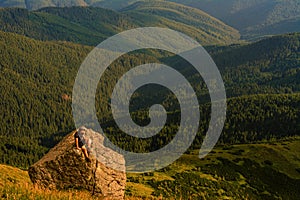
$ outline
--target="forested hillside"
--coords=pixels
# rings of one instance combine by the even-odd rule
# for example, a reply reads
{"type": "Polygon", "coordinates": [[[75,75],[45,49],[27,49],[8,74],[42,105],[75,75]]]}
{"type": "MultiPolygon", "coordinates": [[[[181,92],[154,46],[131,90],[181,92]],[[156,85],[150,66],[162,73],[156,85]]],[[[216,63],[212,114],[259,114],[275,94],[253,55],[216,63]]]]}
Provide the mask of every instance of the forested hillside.
{"type": "Polygon", "coordinates": [[[34,10],[45,7],[52,7],[77,6],[85,6],[89,5],[86,3],[91,1],[84,2],[86,1],[82,0],[0,0],[0,7],[14,7],[25,8],[30,10],[34,10]]]}
{"type": "MultiPolygon", "coordinates": [[[[75,79],[83,61],[96,45],[113,35],[136,27],[164,27],[182,32],[198,41],[209,53],[219,69],[225,85],[227,100],[226,120],[220,137],[214,149],[204,158],[199,159],[199,151],[209,126],[212,111],[208,89],[201,76],[190,63],[179,56],[162,50],[144,49],[130,52],[121,56],[111,63],[102,75],[95,94],[95,108],[98,121],[107,137],[104,141],[105,147],[110,147],[107,139],[124,150],[139,153],[146,153],[158,150],[170,143],[179,129],[183,109],[173,92],[167,88],[156,84],[147,84],[137,89],[131,97],[129,105],[130,118],[140,126],[147,126],[151,121],[150,107],[159,103],[166,110],[167,118],[163,128],[153,137],[139,138],[129,135],[132,129],[125,133],[117,126],[111,110],[112,93],[116,84],[125,73],[137,66],[149,63],[160,63],[172,67],[185,77],[198,97],[200,118],[198,131],[192,144],[180,158],[165,168],[152,172],[137,174],[126,173],[127,179],[125,194],[125,200],[150,199],[293,199],[298,200],[300,195],[300,46],[300,0],[294,0],[96,0],[0,0],[0,191],[0,199],[95,199],[91,194],[78,188],[67,188],[61,191],[42,190],[34,186],[30,181],[27,170],[29,166],[36,162],[68,134],[75,130],[72,112],[72,95],[75,79]]],[[[144,166],[143,162],[130,162],[127,158],[126,167],[144,166]]],[[[193,121],[193,114],[187,114],[184,119],[193,121]]],[[[191,127],[186,126],[183,133],[189,133],[191,127]]],[[[91,128],[90,123],[85,123],[86,127],[91,128]]]]}
{"type": "Polygon", "coordinates": [[[0,0],[0,7],[15,7],[24,8],[26,7],[25,2],[24,0],[0,0]]]}
{"type": "Polygon", "coordinates": [[[169,0],[171,1],[183,4],[200,9],[221,20],[240,31],[243,37],[248,39],[266,35],[271,35],[292,32],[300,32],[300,2],[297,0],[259,0],[261,1],[253,0],[186,0],[182,1],[176,0],[169,0]]]}
{"type": "MultiPolygon", "coordinates": [[[[144,2],[138,2],[131,5],[121,10],[123,12],[131,14],[133,18],[137,16],[142,19],[145,14],[147,14],[150,16],[157,16],[160,21],[162,25],[178,31],[184,32],[191,36],[199,41],[202,41],[202,45],[207,45],[212,44],[208,41],[214,40],[212,43],[222,43],[225,38],[226,43],[233,43],[239,37],[239,33],[235,30],[229,27],[222,22],[201,11],[197,9],[181,5],[181,4],[172,3],[164,1],[146,1],[144,2]],[[204,41],[200,39],[203,37],[204,41]]],[[[153,23],[149,24],[144,20],[144,26],[154,25],[153,23]]]]}
{"type": "Polygon", "coordinates": [[[1,163],[16,164],[16,159],[20,165],[26,166],[41,157],[53,144],[53,140],[57,140],[56,136],[62,137],[63,133],[73,129],[73,121],[71,117],[71,92],[75,74],[83,59],[91,49],[83,46],[67,43],[62,43],[40,42],[14,34],[8,33],[0,32],[0,82],[1,102],[0,100],[1,118],[1,163]]]}
{"type": "Polygon", "coordinates": [[[71,41],[77,43],[86,44],[95,46],[96,45],[108,37],[126,29],[138,26],[131,22],[129,18],[122,14],[109,10],[98,8],[88,8],[74,7],[72,8],[50,8],[35,12],[26,10],[27,9],[14,8],[0,9],[0,29],[3,31],[16,33],[40,40],[50,40],[71,41]]]}
{"type": "MultiPolygon", "coordinates": [[[[162,27],[169,27],[182,32],[198,40],[203,45],[222,44],[235,43],[239,41],[239,33],[234,29],[211,17],[204,13],[199,12],[195,12],[193,17],[189,18],[188,13],[183,16],[177,16],[176,19],[180,19],[180,17],[185,17],[184,21],[180,23],[168,18],[161,18],[155,15],[143,13],[135,13],[131,12],[130,14],[100,8],[88,7],[66,7],[64,8],[45,8],[38,11],[30,11],[18,8],[12,8],[0,9],[0,30],[7,32],[11,32],[21,34],[35,39],[44,40],[51,40],[68,41],[95,46],[108,37],[125,30],[137,27],[151,26],[162,27]],[[200,19],[203,18],[205,22],[193,24],[189,24],[189,19],[200,19]]],[[[174,12],[181,7],[172,7],[174,12]]]]}
{"type": "Polygon", "coordinates": [[[294,34],[290,34],[272,37],[252,44],[237,46],[227,47],[221,51],[217,51],[216,53],[211,53],[215,61],[222,72],[226,85],[227,95],[231,96],[235,96],[260,93],[268,94],[271,93],[285,93],[300,92],[300,34],[295,32],[294,34]]]}
{"type": "MultiPolygon", "coordinates": [[[[1,162],[13,165],[25,167],[37,160],[51,147],[67,133],[75,128],[72,120],[71,109],[72,88],[77,71],[81,63],[92,48],[80,45],[63,42],[42,42],[27,38],[16,34],[0,32],[0,66],[1,70],[0,83],[2,101],[0,102],[1,132],[0,148],[1,162]]],[[[299,92],[299,71],[297,67],[299,62],[299,33],[271,38],[253,44],[220,48],[212,48],[211,53],[220,67],[229,96],[245,95],[241,97],[228,99],[228,115],[223,134],[220,143],[242,143],[274,138],[280,138],[299,134],[300,98],[298,93],[288,95],[279,93],[286,93],[299,92]],[[241,55],[246,57],[242,59],[229,60],[230,57],[237,57],[241,55]],[[252,49],[252,54],[247,57],[243,54],[252,49]],[[258,93],[265,93],[265,95],[247,96],[258,93]],[[259,81],[262,77],[266,77],[265,81],[259,81]],[[269,96],[270,93],[279,94],[269,96]],[[275,128],[274,124],[281,124],[275,128]]],[[[99,88],[101,92],[108,93],[104,99],[108,99],[117,79],[132,67],[145,63],[154,62],[173,63],[175,68],[185,74],[197,91],[200,102],[206,95],[204,86],[199,76],[191,72],[189,66],[171,55],[145,51],[125,56],[113,63],[111,70],[100,83],[99,88]],[[105,87],[101,87],[101,83],[105,83],[105,87]],[[125,63],[130,63],[128,67],[125,63]]],[[[162,98],[157,90],[153,96],[153,89],[147,88],[148,95],[143,95],[143,90],[132,100],[139,106],[139,101],[145,97],[151,97],[144,106],[150,106],[152,102],[160,100],[168,108],[176,108],[171,114],[169,123],[161,133],[162,138],[156,138],[152,141],[139,141],[130,139],[122,144],[123,139],[110,120],[109,108],[101,102],[96,103],[99,120],[105,127],[106,132],[112,140],[134,151],[148,151],[170,140],[175,132],[178,118],[176,107],[165,100],[172,100],[172,96],[166,95],[167,99],[162,98]]],[[[202,104],[201,109],[202,122],[199,131],[199,135],[193,145],[194,149],[199,147],[209,119],[209,104],[202,104]]],[[[133,116],[137,121],[143,123],[148,121],[144,111],[134,111],[133,116]]]]}
{"type": "MultiPolygon", "coordinates": [[[[148,1],[147,2],[162,4],[166,5],[170,2],[174,2],[196,8],[203,11],[233,27],[239,30],[244,39],[253,39],[268,35],[280,34],[292,32],[300,32],[300,4],[298,0],[259,0],[261,1],[253,0],[173,0],[168,0],[166,1],[162,0],[148,1]]],[[[0,7],[17,7],[26,8],[30,10],[34,10],[45,7],[84,6],[100,7],[117,10],[123,9],[137,2],[142,2],[138,0],[25,0],[0,0],[0,7]]]]}
{"type": "MultiPolygon", "coordinates": [[[[274,140],[299,135],[300,125],[299,127],[300,119],[300,93],[285,95],[253,95],[227,99],[227,116],[222,134],[219,140],[219,144],[229,144],[250,143],[262,141],[274,140]]],[[[116,125],[112,122],[103,123],[104,129],[111,141],[129,151],[140,152],[147,152],[159,149],[170,142],[178,131],[178,123],[180,120],[179,112],[174,112],[169,114],[167,124],[157,136],[147,139],[137,139],[122,133],[116,125]]],[[[201,146],[203,137],[204,137],[207,130],[210,118],[210,104],[205,104],[200,106],[201,119],[198,133],[191,149],[199,149],[201,146]]],[[[145,112],[136,112],[132,114],[133,119],[139,124],[147,124],[148,118],[145,112]]],[[[166,104],[166,108],[171,105],[166,104]]]]}

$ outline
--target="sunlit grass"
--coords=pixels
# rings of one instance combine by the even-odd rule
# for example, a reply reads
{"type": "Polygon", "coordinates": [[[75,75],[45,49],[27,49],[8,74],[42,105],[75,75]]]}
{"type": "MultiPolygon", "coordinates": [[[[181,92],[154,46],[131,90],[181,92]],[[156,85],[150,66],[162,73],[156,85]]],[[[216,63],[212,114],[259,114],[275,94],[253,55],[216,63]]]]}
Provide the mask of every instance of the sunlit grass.
{"type": "Polygon", "coordinates": [[[28,175],[27,171],[24,171],[17,168],[9,167],[11,166],[0,165],[1,174],[0,183],[0,199],[25,199],[43,200],[68,199],[80,200],[83,199],[93,199],[91,195],[87,192],[83,191],[56,191],[44,190],[34,186],[31,182],[28,175]]]}
{"type": "MultiPolygon", "coordinates": [[[[13,167],[5,165],[0,165],[0,199],[17,200],[80,200],[87,199],[85,200],[103,199],[99,197],[97,198],[92,196],[88,191],[84,191],[70,190],[66,191],[44,190],[34,186],[31,182],[27,171],[23,170],[13,167]]],[[[158,199],[151,196],[153,189],[143,185],[139,184],[133,184],[129,183],[127,187],[134,187],[136,192],[136,196],[128,196],[124,199],[129,200],[149,200],[158,199]]]]}
{"type": "MultiPolygon", "coordinates": [[[[184,155],[173,164],[161,170],[155,172],[142,174],[127,174],[127,178],[126,195],[125,200],[148,200],[165,199],[160,196],[154,196],[155,190],[149,183],[164,181],[166,180],[173,181],[176,174],[181,173],[195,173],[200,179],[204,180],[208,183],[219,183],[221,182],[243,187],[248,187],[248,180],[239,173],[239,178],[235,181],[227,181],[224,177],[213,174],[206,173],[202,170],[207,168],[207,164],[215,164],[220,163],[219,157],[229,160],[242,167],[244,165],[243,161],[235,162],[235,158],[246,158],[254,161],[262,166],[268,165],[274,169],[296,179],[300,179],[300,172],[294,169],[300,169],[300,138],[289,138],[291,139],[271,143],[267,142],[258,144],[250,144],[226,146],[221,146],[217,147],[205,158],[200,160],[198,157],[198,151],[194,151],[189,154],[184,155]]],[[[34,186],[31,182],[27,171],[5,165],[0,165],[0,199],[13,199],[56,200],[56,199],[67,200],[96,199],[87,191],[79,191],[73,190],[63,191],[43,190],[34,186]]],[[[228,199],[222,188],[216,188],[215,193],[221,198],[228,199]]],[[[200,193],[204,198],[208,196],[205,192],[209,185],[204,185],[205,190],[200,193]]],[[[268,195],[268,190],[264,192],[268,195]]]]}

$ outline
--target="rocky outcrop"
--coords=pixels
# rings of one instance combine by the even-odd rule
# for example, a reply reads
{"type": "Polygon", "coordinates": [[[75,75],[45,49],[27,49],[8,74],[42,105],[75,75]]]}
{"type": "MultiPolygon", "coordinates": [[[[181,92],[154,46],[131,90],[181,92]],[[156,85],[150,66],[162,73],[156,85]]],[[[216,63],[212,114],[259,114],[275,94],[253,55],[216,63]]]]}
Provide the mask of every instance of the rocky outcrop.
{"type": "Polygon", "coordinates": [[[90,155],[91,161],[87,161],[82,151],[75,148],[74,135],[75,131],[67,136],[57,145],[52,149],[40,160],[29,168],[29,176],[33,183],[42,188],[57,189],[67,189],[71,188],[78,189],[85,189],[89,191],[94,195],[108,199],[124,199],[124,195],[126,182],[125,163],[124,157],[108,148],[103,145],[103,136],[88,129],[89,136],[92,145],[90,155]]]}

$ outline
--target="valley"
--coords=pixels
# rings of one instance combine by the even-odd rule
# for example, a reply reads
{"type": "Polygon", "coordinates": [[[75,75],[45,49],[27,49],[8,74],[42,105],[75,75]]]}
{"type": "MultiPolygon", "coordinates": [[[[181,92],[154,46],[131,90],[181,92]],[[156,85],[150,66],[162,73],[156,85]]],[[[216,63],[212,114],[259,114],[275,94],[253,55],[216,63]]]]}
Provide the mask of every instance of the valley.
{"type": "Polygon", "coordinates": [[[167,65],[176,70],[187,79],[196,93],[199,104],[200,121],[197,134],[192,144],[176,162],[162,169],[151,172],[136,174],[127,172],[126,200],[151,199],[299,199],[300,173],[300,33],[300,3],[296,0],[281,1],[277,0],[221,0],[150,1],[122,0],[39,0],[0,0],[0,137],[0,198],[7,199],[94,199],[88,191],[72,189],[60,191],[44,191],[32,185],[27,172],[29,166],[36,162],[68,134],[76,129],[72,114],[72,95],[75,78],[82,63],[95,46],[110,37],[123,31],[140,27],[162,27],[182,32],[199,42],[213,59],[219,70],[225,85],[227,100],[227,114],[223,130],[217,144],[207,157],[199,159],[197,155],[207,131],[211,117],[211,105],[208,90],[200,74],[185,59],[164,50],[146,49],[131,52],[116,59],[105,72],[98,83],[95,99],[96,115],[106,136],[112,143],[128,151],[138,153],[148,153],[159,149],[170,143],[177,132],[181,118],[181,108],[175,95],[167,88],[152,84],[140,87],[130,99],[130,116],[137,125],[144,126],[150,123],[149,108],[155,104],[160,104],[165,108],[167,115],[166,124],[156,136],[148,138],[137,138],[123,132],[117,125],[113,117],[110,104],[112,93],[117,82],[126,72],[137,66],[148,63],[158,63],[167,65]]]}

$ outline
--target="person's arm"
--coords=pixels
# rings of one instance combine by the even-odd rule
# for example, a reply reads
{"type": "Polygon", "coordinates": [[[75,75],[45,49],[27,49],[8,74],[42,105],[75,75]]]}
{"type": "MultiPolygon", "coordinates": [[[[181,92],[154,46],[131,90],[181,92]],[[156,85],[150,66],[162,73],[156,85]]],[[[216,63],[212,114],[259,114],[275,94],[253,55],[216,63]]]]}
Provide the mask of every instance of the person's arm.
{"type": "Polygon", "coordinates": [[[78,138],[76,136],[75,140],[76,148],[79,149],[80,149],[79,146],[78,138]]]}
{"type": "Polygon", "coordinates": [[[74,134],[75,144],[77,149],[79,149],[79,140],[78,131],[74,134]]]}

